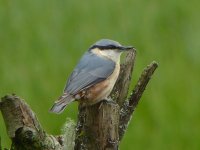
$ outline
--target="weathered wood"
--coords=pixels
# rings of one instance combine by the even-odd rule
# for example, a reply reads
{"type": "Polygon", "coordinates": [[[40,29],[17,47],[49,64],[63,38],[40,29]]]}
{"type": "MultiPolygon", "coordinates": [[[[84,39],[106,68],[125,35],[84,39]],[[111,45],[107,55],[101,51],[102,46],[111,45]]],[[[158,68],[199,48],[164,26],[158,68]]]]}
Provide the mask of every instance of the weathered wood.
{"type": "Polygon", "coordinates": [[[118,148],[118,144],[119,138],[118,134],[119,114],[119,106],[115,102],[107,101],[106,100],[92,106],[82,106],[80,103],[79,110],[79,114],[77,126],[76,141],[75,150],[117,150],[118,148]]]}
{"type": "Polygon", "coordinates": [[[144,91],[151,77],[158,66],[159,65],[155,62],[153,62],[145,68],[141,75],[141,76],[138,81],[135,87],[132,92],[132,93],[128,99],[128,101],[125,101],[120,111],[119,129],[119,134],[120,142],[127,128],[128,124],[131,119],[133,113],[144,91]]]}
{"type": "Polygon", "coordinates": [[[131,81],[133,70],[134,64],[135,62],[136,52],[135,50],[133,51],[129,51],[126,56],[125,60],[123,64],[121,64],[120,68],[120,73],[117,81],[112,91],[111,95],[112,99],[116,101],[120,107],[121,107],[124,102],[126,99],[128,94],[129,88],[131,81]]]}
{"type": "Polygon", "coordinates": [[[15,95],[8,95],[4,97],[3,97],[1,102],[0,103],[0,109],[2,113],[6,127],[8,135],[12,140],[12,145],[11,149],[16,150],[60,150],[63,148],[62,147],[55,137],[47,134],[45,132],[42,128],[34,113],[27,104],[18,97],[15,95]]]}

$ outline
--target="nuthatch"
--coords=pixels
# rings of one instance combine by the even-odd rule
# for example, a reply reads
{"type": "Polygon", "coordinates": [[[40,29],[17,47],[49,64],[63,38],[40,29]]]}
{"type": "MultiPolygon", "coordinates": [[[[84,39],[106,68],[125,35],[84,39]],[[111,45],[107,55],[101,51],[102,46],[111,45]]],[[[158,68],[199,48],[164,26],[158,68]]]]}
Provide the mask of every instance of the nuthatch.
{"type": "Polygon", "coordinates": [[[60,113],[64,110],[67,105],[75,100],[80,100],[88,105],[92,105],[101,101],[102,100],[107,98],[111,92],[118,77],[120,69],[120,57],[121,53],[125,51],[135,49],[131,46],[123,46],[119,43],[115,41],[107,39],[103,39],[98,41],[90,47],[88,51],[84,54],[76,67],[70,76],[68,80],[62,96],[55,102],[50,111],[56,113],[60,113]]]}

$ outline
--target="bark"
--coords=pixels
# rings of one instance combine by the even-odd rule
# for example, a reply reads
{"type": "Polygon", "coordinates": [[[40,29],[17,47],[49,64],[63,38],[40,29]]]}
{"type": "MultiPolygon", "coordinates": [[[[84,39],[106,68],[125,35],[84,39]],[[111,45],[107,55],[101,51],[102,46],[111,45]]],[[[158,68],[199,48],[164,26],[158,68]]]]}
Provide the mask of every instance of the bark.
{"type": "Polygon", "coordinates": [[[15,95],[9,95],[4,97],[3,97],[1,102],[0,104],[0,108],[3,116],[7,131],[8,136],[9,136],[12,141],[12,144],[11,149],[16,150],[60,150],[63,148],[55,137],[47,134],[46,133],[42,128],[36,116],[27,104],[18,97],[15,95]]]}
{"type": "MultiPolygon", "coordinates": [[[[76,126],[76,130],[69,124],[65,126],[64,135],[56,136],[50,135],[45,132],[42,128],[36,116],[29,106],[25,102],[15,95],[10,95],[3,97],[0,103],[0,109],[2,113],[6,127],[8,135],[12,141],[11,149],[16,150],[63,150],[67,149],[86,150],[117,150],[130,121],[133,113],[149,81],[154,72],[158,66],[156,62],[152,62],[150,65],[145,68],[143,72],[131,94],[127,100],[129,88],[131,80],[136,53],[137,52],[133,51],[128,53],[124,63],[121,66],[120,74],[118,79],[111,94],[111,99],[102,101],[94,105],[90,106],[85,106],[80,103],[78,110],[79,111],[77,124],[76,126]],[[72,130],[69,133],[68,129],[72,130]]],[[[0,147],[1,150],[1,144],[0,147]]]]}
{"type": "Polygon", "coordinates": [[[122,106],[124,102],[127,97],[132,76],[133,72],[133,68],[135,63],[136,51],[132,51],[127,54],[125,61],[120,67],[120,73],[117,81],[112,91],[111,95],[112,99],[116,101],[120,107],[122,106]]]}
{"type": "Polygon", "coordinates": [[[119,106],[114,102],[105,100],[100,103],[96,104],[95,105],[86,107],[81,105],[79,107],[79,115],[77,127],[76,140],[75,150],[102,150],[106,149],[111,150],[117,150],[118,148],[119,137],[118,134],[119,114],[119,106]]]}
{"type": "Polygon", "coordinates": [[[128,126],[128,124],[131,119],[133,113],[147,85],[151,77],[158,66],[159,65],[155,62],[153,62],[145,68],[141,75],[141,76],[138,81],[135,87],[127,101],[124,102],[120,111],[119,129],[119,136],[120,140],[121,140],[128,126]]]}

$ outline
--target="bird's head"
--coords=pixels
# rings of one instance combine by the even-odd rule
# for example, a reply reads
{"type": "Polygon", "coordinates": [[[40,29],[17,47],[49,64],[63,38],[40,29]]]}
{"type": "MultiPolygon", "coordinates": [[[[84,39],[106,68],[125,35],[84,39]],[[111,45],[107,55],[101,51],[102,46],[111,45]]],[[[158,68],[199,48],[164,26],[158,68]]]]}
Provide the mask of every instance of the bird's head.
{"type": "Polygon", "coordinates": [[[114,61],[118,61],[118,60],[120,57],[121,53],[127,51],[131,50],[135,50],[136,49],[132,46],[123,46],[118,42],[112,40],[106,39],[102,39],[98,41],[89,48],[89,52],[90,51],[98,55],[110,58],[111,59],[114,61]]]}

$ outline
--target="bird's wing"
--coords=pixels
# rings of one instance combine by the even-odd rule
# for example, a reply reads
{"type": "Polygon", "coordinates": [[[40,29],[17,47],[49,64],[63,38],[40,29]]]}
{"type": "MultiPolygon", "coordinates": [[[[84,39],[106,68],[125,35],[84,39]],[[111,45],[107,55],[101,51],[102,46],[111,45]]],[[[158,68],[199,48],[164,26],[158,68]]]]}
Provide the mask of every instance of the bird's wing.
{"type": "Polygon", "coordinates": [[[78,93],[80,91],[90,87],[93,85],[102,81],[109,77],[113,72],[115,68],[115,62],[114,62],[111,60],[104,58],[98,56],[90,52],[86,52],[84,56],[83,56],[78,64],[70,76],[65,87],[64,92],[66,92],[73,95],[74,94],[78,93]]]}

